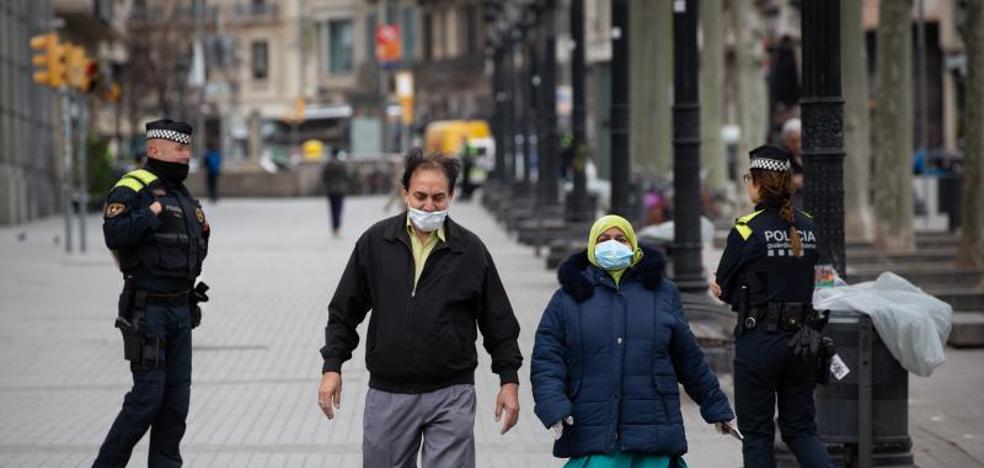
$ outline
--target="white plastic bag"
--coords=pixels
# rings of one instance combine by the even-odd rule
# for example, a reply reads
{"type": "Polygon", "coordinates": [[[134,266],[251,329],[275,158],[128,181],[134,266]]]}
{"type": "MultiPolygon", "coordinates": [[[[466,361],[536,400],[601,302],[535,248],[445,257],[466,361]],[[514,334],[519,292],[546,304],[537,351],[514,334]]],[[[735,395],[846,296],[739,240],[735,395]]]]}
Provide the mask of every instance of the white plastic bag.
{"type": "Polygon", "coordinates": [[[863,313],[871,317],[874,327],[890,352],[906,370],[922,377],[929,377],[933,370],[945,362],[944,347],[952,326],[952,306],[926,293],[903,278],[891,272],[884,272],[875,281],[846,286],[815,289],[813,303],[814,309],[847,310],[863,313]]]}

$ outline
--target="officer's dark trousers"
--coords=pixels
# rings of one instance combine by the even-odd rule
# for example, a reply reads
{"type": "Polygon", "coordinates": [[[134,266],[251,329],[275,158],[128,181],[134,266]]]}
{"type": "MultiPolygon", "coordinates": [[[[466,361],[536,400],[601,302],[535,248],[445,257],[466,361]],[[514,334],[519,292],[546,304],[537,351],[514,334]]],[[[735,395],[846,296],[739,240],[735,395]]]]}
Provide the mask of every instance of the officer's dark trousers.
{"type": "Polygon", "coordinates": [[[787,344],[792,334],[784,332],[769,333],[760,326],[736,338],[736,353],[734,374],[735,404],[739,428],[745,437],[743,445],[744,468],[772,468],[776,466],[773,449],[774,439],[774,428],[773,419],[778,397],[778,418],[782,439],[794,454],[801,468],[831,467],[825,447],[818,437],[815,421],[815,408],[813,394],[816,385],[812,366],[801,364],[793,355],[787,344]]]}
{"type": "Polygon", "coordinates": [[[130,392],[126,394],[121,411],[116,418],[98,454],[94,467],[126,467],[133,448],[149,429],[151,433],[147,466],[151,468],[178,467],[183,464],[178,445],[185,431],[185,422],[189,407],[191,375],[191,342],[190,311],[187,306],[164,306],[150,305],[147,309],[147,333],[153,336],[166,336],[165,367],[160,369],[132,370],[133,386],[130,392]]]}

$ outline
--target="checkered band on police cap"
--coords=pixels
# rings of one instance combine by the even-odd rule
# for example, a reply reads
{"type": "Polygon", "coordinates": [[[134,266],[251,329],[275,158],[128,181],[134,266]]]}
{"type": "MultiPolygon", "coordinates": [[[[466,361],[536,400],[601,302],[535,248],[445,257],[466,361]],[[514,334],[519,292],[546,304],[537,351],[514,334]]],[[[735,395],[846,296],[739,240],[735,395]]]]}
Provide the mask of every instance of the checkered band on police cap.
{"type": "Polygon", "coordinates": [[[184,122],[169,120],[171,119],[163,119],[151,122],[146,125],[146,139],[164,139],[187,145],[191,144],[192,126],[184,122]]]}
{"type": "Polygon", "coordinates": [[[789,171],[791,168],[791,154],[787,151],[781,148],[769,145],[764,145],[754,149],[749,153],[750,159],[750,163],[749,168],[753,170],[763,170],[781,172],[789,171]]]}
{"type": "Polygon", "coordinates": [[[774,171],[782,172],[790,170],[792,164],[788,161],[782,161],[765,158],[756,158],[751,160],[750,165],[750,169],[754,169],[774,171]]]}

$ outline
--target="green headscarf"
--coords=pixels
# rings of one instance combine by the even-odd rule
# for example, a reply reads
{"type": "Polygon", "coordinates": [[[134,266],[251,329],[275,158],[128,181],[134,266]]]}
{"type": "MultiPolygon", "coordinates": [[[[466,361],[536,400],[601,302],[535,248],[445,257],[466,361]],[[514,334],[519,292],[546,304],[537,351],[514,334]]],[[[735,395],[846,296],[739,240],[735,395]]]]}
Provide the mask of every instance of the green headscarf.
{"type": "MultiPolygon", "coordinates": [[[[597,261],[595,254],[595,250],[597,243],[597,238],[606,231],[612,228],[619,228],[626,236],[634,253],[631,266],[635,265],[643,258],[643,252],[639,247],[633,227],[626,219],[616,215],[607,215],[598,219],[592,226],[589,234],[587,254],[589,262],[596,267],[601,268],[597,261]]],[[[617,285],[625,269],[608,270],[617,285]]]]}

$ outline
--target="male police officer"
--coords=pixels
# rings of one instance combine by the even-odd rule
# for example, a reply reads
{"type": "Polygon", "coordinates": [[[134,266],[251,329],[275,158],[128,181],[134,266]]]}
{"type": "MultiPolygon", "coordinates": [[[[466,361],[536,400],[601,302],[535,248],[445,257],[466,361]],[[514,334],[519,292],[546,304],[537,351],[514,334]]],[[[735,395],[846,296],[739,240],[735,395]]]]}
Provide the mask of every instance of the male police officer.
{"type": "Polygon", "coordinates": [[[122,467],[127,464],[134,446],[150,427],[149,467],[177,467],[183,464],[178,446],[184,433],[190,397],[191,362],[191,330],[201,321],[198,303],[206,300],[204,283],[192,289],[206,255],[210,228],[198,201],[191,196],[182,183],[188,174],[192,128],[188,123],[165,119],[147,123],[147,162],[145,168],[129,172],[114,186],[107,199],[103,227],[106,244],[113,252],[124,275],[124,287],[120,299],[117,326],[123,332],[125,357],[130,363],[134,383],[100,450],[94,467],[122,467]]]}

